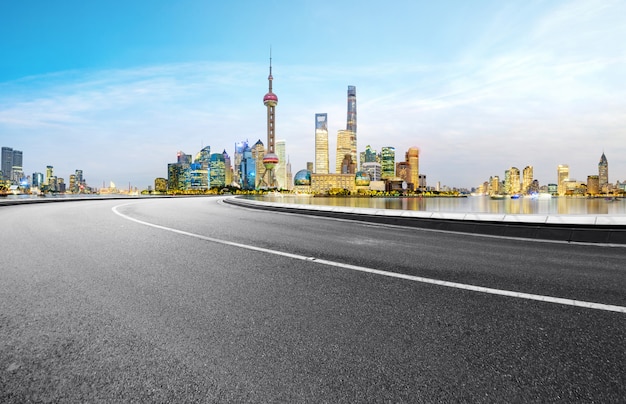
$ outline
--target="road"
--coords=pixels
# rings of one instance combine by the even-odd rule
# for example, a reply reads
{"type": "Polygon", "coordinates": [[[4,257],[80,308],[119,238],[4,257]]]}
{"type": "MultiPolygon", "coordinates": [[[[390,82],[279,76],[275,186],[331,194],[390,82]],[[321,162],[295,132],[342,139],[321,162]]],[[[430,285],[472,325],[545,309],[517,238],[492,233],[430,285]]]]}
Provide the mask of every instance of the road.
{"type": "Polygon", "coordinates": [[[220,198],[189,198],[85,201],[0,207],[2,263],[0,267],[0,402],[454,402],[623,402],[626,395],[626,248],[517,240],[422,230],[254,210],[224,204],[220,198]]]}

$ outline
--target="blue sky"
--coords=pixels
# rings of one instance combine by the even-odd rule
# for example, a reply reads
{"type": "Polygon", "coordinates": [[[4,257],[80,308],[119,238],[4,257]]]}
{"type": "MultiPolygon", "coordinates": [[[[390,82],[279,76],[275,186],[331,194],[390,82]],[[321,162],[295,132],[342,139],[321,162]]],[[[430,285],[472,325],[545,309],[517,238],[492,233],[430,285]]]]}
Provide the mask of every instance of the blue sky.
{"type": "Polygon", "coordinates": [[[266,112],[261,100],[266,92],[270,45],[273,58],[274,91],[278,96],[276,135],[285,141],[294,173],[314,159],[314,113],[328,112],[330,145],[334,150],[337,130],[346,127],[346,86],[357,86],[358,148],[395,146],[397,161],[411,145],[420,147],[420,172],[427,175],[428,183],[462,187],[475,187],[493,175],[504,176],[505,169],[530,165],[541,184],[555,182],[557,164],[569,164],[572,178],[583,180],[595,173],[603,150],[609,161],[609,181],[626,181],[626,2],[620,1],[373,1],[160,1],[60,1],[0,0],[0,145],[24,151],[24,172],[45,172],[45,165],[54,165],[56,175],[66,179],[77,169],[82,169],[89,184],[98,187],[113,180],[119,186],[148,187],[156,177],[166,176],[167,164],[175,161],[177,151],[194,154],[208,144],[214,153],[225,150],[232,156],[237,140],[266,141],[266,112]]]}

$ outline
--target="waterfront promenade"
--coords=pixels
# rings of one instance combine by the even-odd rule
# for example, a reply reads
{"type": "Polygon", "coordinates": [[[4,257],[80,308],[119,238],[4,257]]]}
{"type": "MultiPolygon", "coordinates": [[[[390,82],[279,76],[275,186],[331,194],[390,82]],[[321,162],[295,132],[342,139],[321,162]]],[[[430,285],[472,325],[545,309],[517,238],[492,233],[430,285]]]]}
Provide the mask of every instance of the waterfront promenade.
{"type": "MultiPolygon", "coordinates": [[[[290,198],[267,198],[271,201],[266,201],[262,198],[256,199],[236,197],[225,200],[229,203],[262,209],[305,214],[316,216],[323,216],[435,230],[450,231],[505,237],[537,239],[570,242],[583,242],[626,245],[626,215],[588,214],[565,215],[559,214],[509,214],[505,213],[447,212],[360,207],[324,205],[323,197],[321,203],[295,203],[296,199],[286,202],[279,202],[290,198]]],[[[363,198],[366,203],[371,198],[363,198]]]]}

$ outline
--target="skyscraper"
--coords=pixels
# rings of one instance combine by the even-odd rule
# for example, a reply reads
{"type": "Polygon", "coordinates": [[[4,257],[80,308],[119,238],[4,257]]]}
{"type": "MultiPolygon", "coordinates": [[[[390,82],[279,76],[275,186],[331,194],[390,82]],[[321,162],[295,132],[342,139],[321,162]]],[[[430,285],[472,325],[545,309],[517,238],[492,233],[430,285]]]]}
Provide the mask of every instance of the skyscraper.
{"type": "Polygon", "coordinates": [[[246,140],[245,147],[242,152],[241,160],[239,164],[239,169],[240,175],[239,182],[240,186],[244,189],[254,189],[256,185],[255,183],[256,171],[256,167],[254,158],[252,156],[252,150],[248,145],[246,140]]]}
{"type": "Polygon", "coordinates": [[[362,154],[363,157],[361,163],[379,162],[378,161],[378,156],[375,150],[370,147],[372,146],[368,145],[365,147],[365,151],[362,154]]]}
{"type": "Polygon", "coordinates": [[[599,187],[600,191],[604,192],[608,191],[603,188],[606,188],[608,184],[608,161],[603,151],[598,167],[599,187]]]}
{"type": "Polygon", "coordinates": [[[514,194],[518,194],[520,191],[521,182],[520,175],[520,170],[516,167],[512,167],[509,169],[510,177],[510,188],[507,193],[514,194]]]}
{"type": "Polygon", "coordinates": [[[558,165],[557,170],[557,191],[559,196],[565,195],[566,191],[566,183],[569,178],[569,166],[567,165],[558,165]]]}
{"type": "Polygon", "coordinates": [[[235,148],[233,168],[234,169],[233,176],[233,180],[243,187],[245,172],[242,168],[242,163],[244,159],[244,153],[246,149],[250,150],[249,149],[247,140],[235,143],[235,148]]]}
{"type": "Polygon", "coordinates": [[[278,100],[277,96],[273,93],[272,89],[273,75],[272,77],[271,52],[270,53],[270,61],[268,81],[269,83],[269,90],[263,98],[263,102],[267,109],[267,151],[262,160],[264,169],[264,173],[258,182],[258,187],[265,186],[272,188],[276,188],[275,167],[279,162],[278,156],[275,153],[275,110],[278,100]]]}
{"type": "Polygon", "coordinates": [[[391,179],[395,177],[395,147],[382,147],[381,152],[381,179],[391,179]]]}
{"type": "Polygon", "coordinates": [[[357,128],[357,122],[356,99],[356,86],[348,86],[347,97],[347,123],[346,130],[354,132],[356,136],[357,128]]]}
{"type": "Polygon", "coordinates": [[[49,165],[46,168],[46,175],[44,185],[50,185],[53,178],[54,178],[53,169],[54,171],[53,166],[49,165]]]}
{"type": "Polygon", "coordinates": [[[41,188],[44,182],[44,177],[43,173],[37,172],[36,172],[32,174],[32,187],[37,188],[41,188]]]}
{"type": "Polygon", "coordinates": [[[11,180],[16,183],[20,181],[24,177],[23,168],[22,155],[22,151],[17,150],[13,150],[13,163],[11,169],[11,180]]]}
{"type": "Polygon", "coordinates": [[[419,149],[416,147],[410,147],[406,153],[405,161],[409,164],[409,170],[408,183],[413,184],[413,191],[416,191],[419,187],[419,149]]]}
{"type": "Polygon", "coordinates": [[[221,153],[214,153],[210,155],[209,183],[209,188],[218,187],[223,187],[226,185],[225,166],[224,155],[221,153]]]}
{"type": "Polygon", "coordinates": [[[347,121],[346,130],[352,133],[350,140],[350,152],[352,160],[354,164],[358,164],[357,155],[357,121],[356,98],[356,86],[348,86],[347,95],[347,121]]]}
{"type": "Polygon", "coordinates": [[[314,173],[329,174],[329,145],[327,119],[327,113],[315,113],[315,162],[314,173]]]}
{"type": "Polygon", "coordinates": [[[287,189],[287,174],[286,165],[287,161],[286,156],[286,140],[277,140],[276,143],[276,154],[278,157],[278,163],[275,168],[276,187],[287,189]]]}
{"type": "Polygon", "coordinates": [[[22,179],[23,175],[22,157],[23,159],[22,151],[12,149],[11,147],[2,147],[1,152],[0,171],[2,175],[0,180],[9,180],[13,182],[17,182],[22,179]]]}
{"type": "Polygon", "coordinates": [[[260,188],[264,184],[262,176],[264,166],[263,161],[265,154],[265,147],[260,138],[254,145],[251,149],[251,155],[254,162],[254,188],[260,188]]]}
{"type": "Polygon", "coordinates": [[[336,158],[336,173],[341,173],[341,168],[344,161],[346,155],[349,155],[352,160],[352,162],[356,164],[356,149],[353,155],[352,150],[353,152],[352,145],[354,142],[354,132],[346,130],[339,130],[337,135],[336,158]]]}
{"type": "Polygon", "coordinates": [[[522,192],[526,194],[532,193],[531,192],[531,187],[533,180],[533,166],[526,166],[523,170],[522,188],[522,192]]]}
{"type": "Polygon", "coordinates": [[[231,159],[226,150],[224,149],[222,153],[222,154],[224,158],[225,178],[225,184],[226,186],[230,186],[232,184],[233,180],[233,171],[231,163],[231,159]]]}
{"type": "Polygon", "coordinates": [[[1,152],[1,165],[0,170],[2,175],[1,180],[11,180],[11,175],[13,164],[13,149],[9,147],[2,147],[1,152]]]}

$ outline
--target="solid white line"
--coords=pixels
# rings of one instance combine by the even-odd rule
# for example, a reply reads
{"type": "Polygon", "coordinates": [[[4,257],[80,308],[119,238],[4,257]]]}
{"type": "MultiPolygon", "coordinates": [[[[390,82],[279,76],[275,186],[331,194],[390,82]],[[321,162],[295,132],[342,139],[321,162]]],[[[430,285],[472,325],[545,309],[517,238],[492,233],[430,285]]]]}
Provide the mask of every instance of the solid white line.
{"type": "Polygon", "coordinates": [[[139,220],[126,215],[118,211],[119,208],[130,204],[125,204],[116,206],[112,208],[113,212],[123,218],[137,223],[159,229],[216,243],[290,258],[299,260],[308,261],[330,266],[401,279],[447,287],[484,293],[518,298],[599,310],[626,313],[626,307],[622,306],[612,305],[533,294],[497,289],[416,276],[392,272],[332,261],[274,250],[223,240],[171,228],[139,220]]]}

